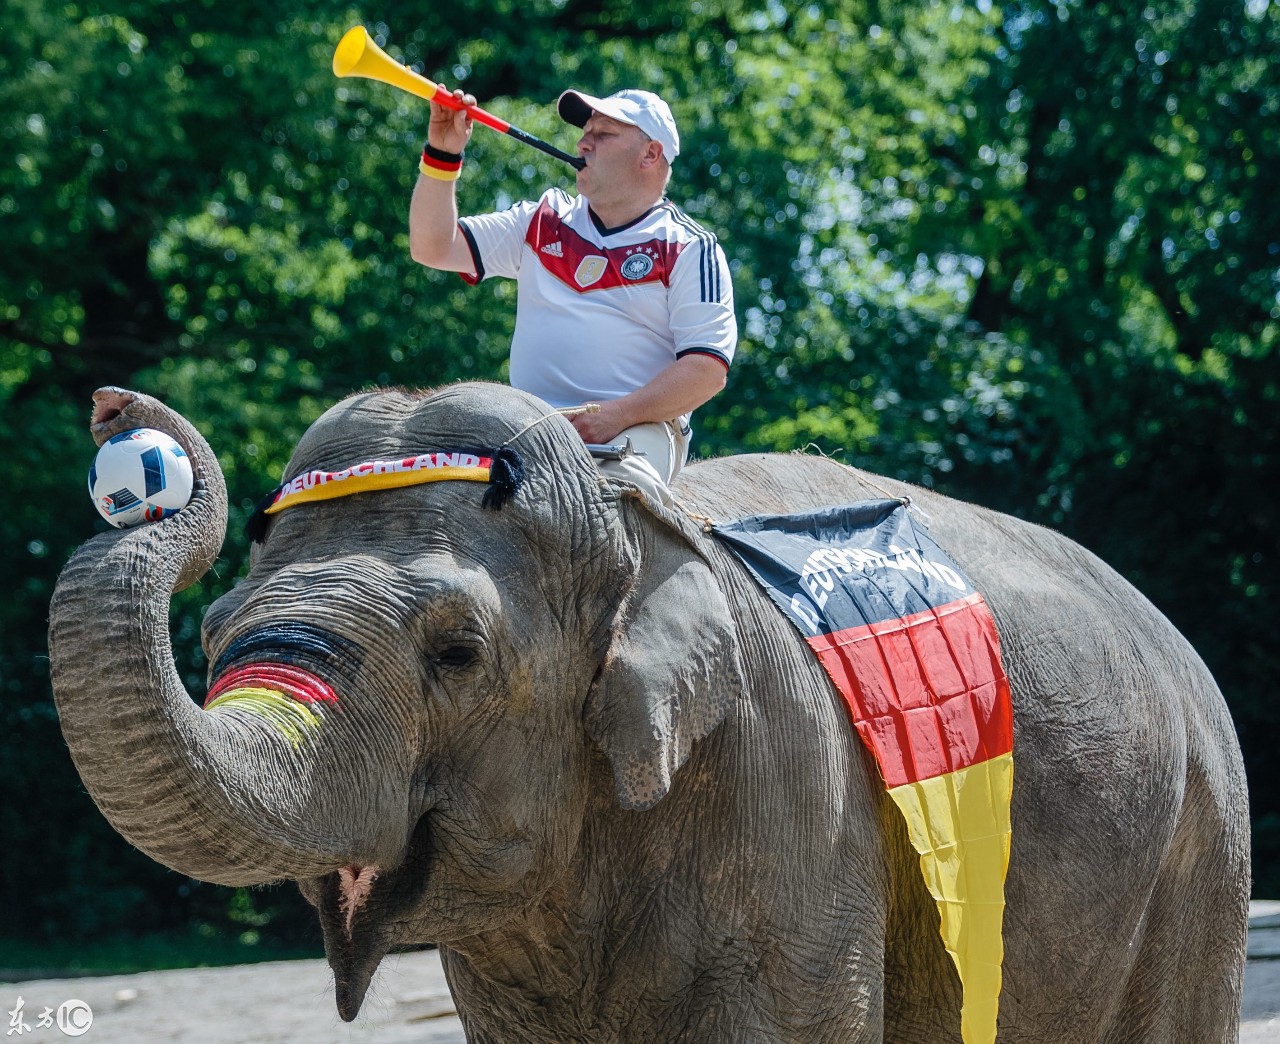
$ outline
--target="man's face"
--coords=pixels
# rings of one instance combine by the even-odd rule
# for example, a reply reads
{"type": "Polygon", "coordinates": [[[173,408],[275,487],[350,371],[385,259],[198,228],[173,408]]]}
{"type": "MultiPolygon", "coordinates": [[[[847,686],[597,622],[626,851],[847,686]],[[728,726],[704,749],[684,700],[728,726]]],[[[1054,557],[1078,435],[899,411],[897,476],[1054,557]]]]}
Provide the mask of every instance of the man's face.
{"type": "Polygon", "coordinates": [[[584,126],[582,135],[577,144],[577,152],[586,162],[586,166],[577,173],[577,185],[581,194],[592,200],[632,192],[650,141],[639,128],[594,112],[584,126]]]}

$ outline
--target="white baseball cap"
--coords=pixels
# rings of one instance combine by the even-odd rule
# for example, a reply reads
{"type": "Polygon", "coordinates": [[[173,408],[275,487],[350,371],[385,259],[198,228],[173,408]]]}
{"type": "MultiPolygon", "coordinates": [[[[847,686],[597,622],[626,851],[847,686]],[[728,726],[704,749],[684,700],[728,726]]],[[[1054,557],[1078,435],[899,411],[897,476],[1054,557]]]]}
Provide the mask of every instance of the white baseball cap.
{"type": "Polygon", "coordinates": [[[583,127],[594,111],[627,124],[636,126],[651,139],[661,143],[664,157],[670,162],[679,155],[679,134],[669,106],[659,96],[647,91],[628,88],[603,99],[572,90],[565,91],[558,99],[558,113],[565,121],[579,127],[583,127]]]}

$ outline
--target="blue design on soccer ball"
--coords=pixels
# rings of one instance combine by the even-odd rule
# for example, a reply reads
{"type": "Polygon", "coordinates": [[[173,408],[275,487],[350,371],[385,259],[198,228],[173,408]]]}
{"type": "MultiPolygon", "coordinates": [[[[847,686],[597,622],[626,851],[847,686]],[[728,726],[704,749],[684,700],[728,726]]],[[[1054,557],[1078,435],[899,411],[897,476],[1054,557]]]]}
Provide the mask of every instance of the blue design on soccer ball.
{"type": "Polygon", "coordinates": [[[89,472],[90,495],[103,518],[118,528],[126,528],[142,522],[159,521],[176,513],[189,502],[193,487],[192,468],[187,454],[169,434],[153,429],[135,429],[116,435],[104,442],[89,472]]]}

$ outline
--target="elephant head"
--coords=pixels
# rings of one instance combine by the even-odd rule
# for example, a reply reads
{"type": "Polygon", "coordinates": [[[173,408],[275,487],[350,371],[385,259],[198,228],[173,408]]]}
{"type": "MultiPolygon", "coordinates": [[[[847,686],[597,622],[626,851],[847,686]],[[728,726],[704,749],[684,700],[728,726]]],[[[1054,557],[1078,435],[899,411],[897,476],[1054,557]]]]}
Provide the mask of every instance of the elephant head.
{"type": "Polygon", "coordinates": [[[395,943],[456,939],[499,926],[542,898],[572,864],[587,808],[606,801],[639,811],[661,800],[691,748],[720,722],[745,685],[729,606],[697,546],[693,523],[602,479],[572,427],[537,399],[498,385],[457,385],[434,392],[383,391],[359,394],[334,406],[304,435],[287,467],[287,477],[422,454],[507,446],[524,462],[524,481],[500,510],[484,506],[484,488],[469,481],[442,481],[302,503],[272,516],[245,578],[206,613],[203,640],[210,665],[209,698],[202,708],[184,691],[173,664],[166,621],[170,594],[202,576],[220,548],[226,521],[226,491],[213,453],[194,428],[154,399],[112,388],[95,395],[94,438],[145,425],[174,433],[193,459],[197,487],[189,508],[156,524],[93,538],[68,563],[53,597],[50,642],[54,690],[65,738],[90,793],[117,830],[153,858],[186,875],[230,885],[294,879],[319,912],[343,1018],[354,1018],[380,957],[395,943]]]}

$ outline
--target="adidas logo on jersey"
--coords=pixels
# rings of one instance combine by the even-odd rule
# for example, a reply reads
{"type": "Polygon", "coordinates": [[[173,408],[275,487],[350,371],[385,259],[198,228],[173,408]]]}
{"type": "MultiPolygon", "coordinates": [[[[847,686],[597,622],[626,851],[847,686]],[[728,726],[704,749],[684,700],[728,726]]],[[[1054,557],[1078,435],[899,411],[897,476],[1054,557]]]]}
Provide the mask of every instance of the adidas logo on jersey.
{"type": "Polygon", "coordinates": [[[563,257],[563,248],[560,241],[554,241],[543,246],[540,252],[558,258],[563,257]]]}

